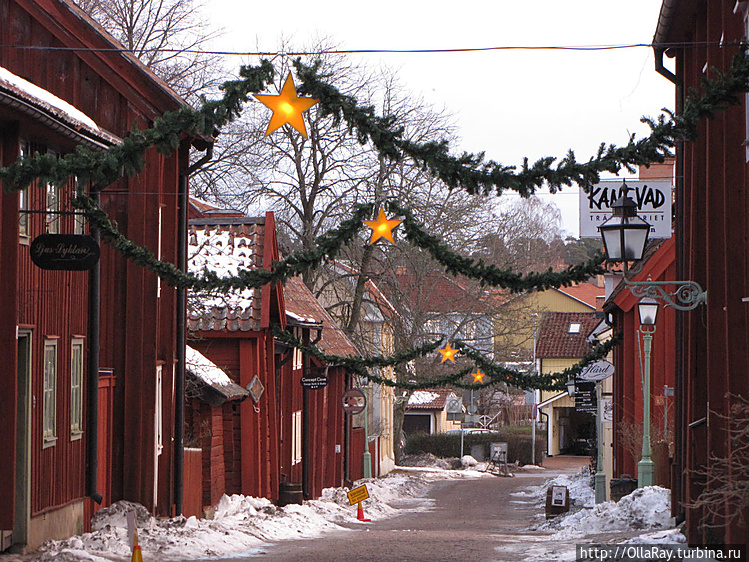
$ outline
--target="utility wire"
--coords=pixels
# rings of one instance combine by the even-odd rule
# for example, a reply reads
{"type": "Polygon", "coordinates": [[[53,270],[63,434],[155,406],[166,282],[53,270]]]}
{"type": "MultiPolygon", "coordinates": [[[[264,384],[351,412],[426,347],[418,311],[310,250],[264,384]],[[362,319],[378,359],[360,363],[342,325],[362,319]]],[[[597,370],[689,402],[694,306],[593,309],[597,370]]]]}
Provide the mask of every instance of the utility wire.
{"type": "MultiPolygon", "coordinates": [[[[724,41],[708,41],[704,42],[642,43],[603,45],[559,46],[550,45],[544,46],[526,46],[516,45],[481,47],[429,49],[336,49],[320,51],[232,51],[189,49],[159,49],[160,52],[234,56],[261,56],[265,57],[280,56],[305,56],[321,54],[427,54],[462,53],[516,50],[602,51],[641,48],[678,49],[711,46],[736,46],[742,44],[737,41],[728,42],[724,41]]],[[[32,45],[0,45],[2,49],[11,48],[26,50],[63,51],[84,52],[112,52],[138,54],[139,50],[120,48],[63,47],[32,45]]]]}

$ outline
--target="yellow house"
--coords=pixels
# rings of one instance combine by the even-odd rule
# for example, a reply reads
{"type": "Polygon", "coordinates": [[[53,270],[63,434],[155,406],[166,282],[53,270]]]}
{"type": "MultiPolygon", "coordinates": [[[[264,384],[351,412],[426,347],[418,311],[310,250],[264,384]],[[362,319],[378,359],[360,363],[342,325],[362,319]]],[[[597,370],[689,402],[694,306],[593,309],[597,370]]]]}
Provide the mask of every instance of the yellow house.
{"type": "Polygon", "coordinates": [[[604,299],[605,290],[602,277],[591,282],[581,283],[572,286],[525,294],[505,299],[504,304],[506,308],[511,309],[510,316],[500,315],[495,318],[495,350],[498,360],[513,361],[531,361],[535,339],[540,325],[541,315],[545,312],[591,312],[601,309],[604,299]]]}
{"type": "MultiPolygon", "coordinates": [[[[590,350],[589,337],[600,322],[593,310],[588,312],[544,312],[541,316],[535,350],[538,371],[542,374],[556,373],[574,365],[590,350]]],[[[562,454],[587,454],[587,442],[595,437],[595,416],[589,413],[576,411],[574,401],[566,391],[543,391],[538,406],[541,417],[546,417],[547,425],[547,455],[552,456],[562,454]]]]}

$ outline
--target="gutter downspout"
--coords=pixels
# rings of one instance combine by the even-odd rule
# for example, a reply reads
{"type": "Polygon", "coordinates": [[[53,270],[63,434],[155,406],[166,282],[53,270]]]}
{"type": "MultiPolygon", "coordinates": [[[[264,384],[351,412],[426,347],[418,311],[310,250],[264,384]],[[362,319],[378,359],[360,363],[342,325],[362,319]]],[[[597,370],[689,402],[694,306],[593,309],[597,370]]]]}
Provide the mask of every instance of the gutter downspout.
{"type": "MultiPolygon", "coordinates": [[[[86,413],[86,495],[100,506],[104,497],[97,491],[98,462],[98,397],[100,354],[100,301],[101,275],[100,262],[99,260],[89,272],[88,301],[88,375],[86,383],[87,388],[86,413]]],[[[100,191],[99,186],[92,186],[90,195],[98,207],[100,203],[100,191]]],[[[91,227],[91,235],[98,246],[101,242],[100,229],[91,227]]]]}
{"type": "MultiPolygon", "coordinates": [[[[182,514],[183,508],[184,476],[184,433],[185,399],[186,341],[186,288],[177,288],[176,305],[177,310],[175,335],[176,339],[175,396],[175,412],[174,463],[175,478],[174,485],[175,511],[178,515],[182,514]]],[[[204,156],[179,174],[178,193],[178,227],[177,266],[181,272],[187,272],[187,231],[188,225],[187,212],[189,199],[188,188],[188,178],[213,157],[213,142],[207,148],[204,156]]]]}
{"type": "MultiPolygon", "coordinates": [[[[676,75],[664,67],[663,58],[666,48],[658,44],[658,39],[664,38],[668,27],[674,0],[664,0],[654,43],[655,70],[676,86],[676,115],[682,115],[684,108],[684,83],[679,77],[682,73],[682,60],[676,57],[677,71],[676,75]]],[[[678,279],[685,279],[685,248],[683,235],[685,226],[684,205],[684,155],[683,146],[676,146],[675,197],[676,205],[675,209],[676,217],[675,233],[676,239],[676,267],[678,279]]],[[[681,375],[684,371],[684,346],[683,342],[685,331],[683,315],[676,315],[676,348],[675,413],[675,451],[680,452],[684,450],[684,436],[679,430],[684,422],[682,398],[684,391],[683,379],[681,375]]],[[[679,511],[671,511],[678,521],[683,521],[685,517],[683,502],[685,496],[683,488],[685,464],[682,454],[676,453],[676,466],[672,474],[672,490],[676,497],[672,503],[679,511]]]]}

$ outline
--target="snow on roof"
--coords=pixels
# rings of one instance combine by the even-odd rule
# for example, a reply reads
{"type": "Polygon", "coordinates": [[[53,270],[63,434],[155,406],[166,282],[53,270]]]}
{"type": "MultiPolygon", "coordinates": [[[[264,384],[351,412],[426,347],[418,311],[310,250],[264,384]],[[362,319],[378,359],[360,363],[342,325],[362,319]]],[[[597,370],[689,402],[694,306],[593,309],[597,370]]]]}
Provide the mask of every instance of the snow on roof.
{"type": "Polygon", "coordinates": [[[225,386],[233,383],[229,376],[212,361],[190,346],[186,346],[186,368],[203,382],[209,385],[220,385],[225,386]]]}
{"type": "Polygon", "coordinates": [[[214,395],[210,396],[203,394],[201,397],[210,403],[222,403],[228,400],[242,400],[248,396],[249,392],[236,383],[228,376],[226,372],[198,351],[189,346],[186,346],[186,370],[201,383],[214,391],[214,395]]]}
{"type": "Polygon", "coordinates": [[[411,405],[420,405],[437,400],[441,396],[438,394],[433,392],[425,391],[416,391],[410,396],[408,404],[411,405]]]}
{"type": "Polygon", "coordinates": [[[80,127],[85,127],[95,132],[100,132],[101,130],[93,120],[77,108],[46,90],[14,74],[3,67],[0,67],[0,86],[20,94],[40,104],[57,116],[80,127]]]}
{"type": "MultiPolygon", "coordinates": [[[[261,249],[262,225],[258,221],[232,225],[195,225],[196,221],[192,221],[188,244],[188,266],[190,271],[198,274],[206,270],[214,272],[220,277],[236,276],[240,270],[256,269],[262,266],[262,253],[261,249]]],[[[256,330],[259,317],[261,289],[244,289],[220,294],[191,294],[191,312],[188,322],[190,330],[256,330]]]]}

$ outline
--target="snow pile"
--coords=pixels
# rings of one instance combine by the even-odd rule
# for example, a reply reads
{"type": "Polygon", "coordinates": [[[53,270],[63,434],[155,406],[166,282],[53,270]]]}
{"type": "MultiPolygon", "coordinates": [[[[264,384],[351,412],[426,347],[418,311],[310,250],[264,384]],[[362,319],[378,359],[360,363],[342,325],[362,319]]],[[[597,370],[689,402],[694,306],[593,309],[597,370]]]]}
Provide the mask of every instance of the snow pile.
{"type": "MultiPolygon", "coordinates": [[[[222,497],[211,520],[181,517],[159,519],[151,516],[142,505],[121,501],[99,511],[92,521],[93,532],[60,541],[50,541],[43,546],[34,560],[59,562],[84,560],[92,562],[130,561],[131,553],[127,524],[127,513],[135,511],[139,541],[144,559],[171,561],[212,557],[226,557],[249,551],[265,542],[301,538],[312,538],[333,530],[343,530],[342,525],[366,525],[356,519],[357,506],[351,506],[347,497],[348,488],[328,488],[319,500],[306,501],[301,505],[276,506],[268,499],[235,495],[222,497]]],[[[359,480],[356,485],[366,484],[370,497],[362,503],[366,517],[375,520],[390,517],[399,510],[391,504],[422,496],[434,480],[483,477],[487,475],[474,470],[459,471],[436,468],[400,468],[382,478],[359,480]]]]}
{"type": "Polygon", "coordinates": [[[556,518],[549,523],[552,528],[561,528],[558,532],[553,535],[555,539],[564,539],[605,532],[650,529],[663,529],[671,526],[670,490],[656,486],[651,486],[640,488],[616,502],[611,501],[597,504],[591,509],[585,509],[562,516],[556,518]]]}
{"type": "Polygon", "coordinates": [[[545,502],[548,489],[553,486],[566,486],[569,492],[570,504],[574,506],[591,507],[595,506],[595,491],[593,488],[593,479],[589,470],[584,468],[580,472],[572,474],[562,474],[553,479],[547,480],[543,485],[531,487],[521,491],[511,493],[512,496],[537,501],[545,502]]]}
{"type": "Polygon", "coordinates": [[[569,491],[571,505],[586,507],[593,507],[595,504],[595,491],[593,485],[593,476],[588,469],[584,469],[576,474],[563,474],[550,481],[544,487],[544,494],[550,486],[566,486],[569,491]]]}

